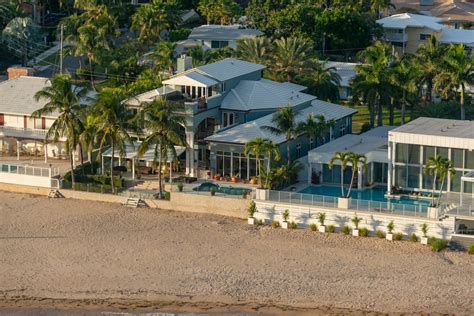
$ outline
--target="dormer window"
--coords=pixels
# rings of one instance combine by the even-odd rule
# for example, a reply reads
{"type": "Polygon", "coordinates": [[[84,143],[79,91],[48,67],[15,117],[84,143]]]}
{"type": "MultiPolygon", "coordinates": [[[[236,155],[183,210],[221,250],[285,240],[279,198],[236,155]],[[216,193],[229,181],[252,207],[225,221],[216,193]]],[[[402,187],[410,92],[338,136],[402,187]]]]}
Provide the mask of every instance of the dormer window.
{"type": "Polygon", "coordinates": [[[226,90],[226,82],[222,82],[221,85],[221,93],[224,93],[226,90]]]}

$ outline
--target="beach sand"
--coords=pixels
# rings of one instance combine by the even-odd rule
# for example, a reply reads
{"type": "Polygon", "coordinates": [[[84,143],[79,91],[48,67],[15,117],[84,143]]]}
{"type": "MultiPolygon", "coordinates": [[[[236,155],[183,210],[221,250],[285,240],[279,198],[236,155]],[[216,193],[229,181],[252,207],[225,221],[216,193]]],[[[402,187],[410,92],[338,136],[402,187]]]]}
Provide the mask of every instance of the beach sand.
{"type": "Polygon", "coordinates": [[[383,312],[474,314],[474,256],[450,251],[435,254],[426,246],[410,242],[390,242],[374,238],[360,238],[336,234],[324,234],[303,230],[291,231],[246,225],[246,221],[219,216],[152,209],[132,209],[113,204],[65,199],[49,199],[35,196],[0,192],[0,308],[29,308],[42,307],[86,309],[90,308],[138,310],[207,311],[260,311],[274,313],[285,311],[309,314],[343,313],[362,314],[366,311],[383,312]]]}

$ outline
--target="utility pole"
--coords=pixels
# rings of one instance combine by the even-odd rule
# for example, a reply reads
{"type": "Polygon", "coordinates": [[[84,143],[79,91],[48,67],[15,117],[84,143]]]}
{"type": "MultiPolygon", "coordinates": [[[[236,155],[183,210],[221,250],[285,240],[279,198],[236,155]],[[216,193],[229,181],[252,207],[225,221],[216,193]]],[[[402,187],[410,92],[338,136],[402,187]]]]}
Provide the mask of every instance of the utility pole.
{"type": "Polygon", "coordinates": [[[63,71],[63,40],[64,26],[65,25],[61,24],[60,35],[60,72],[62,75],[63,71]]]}

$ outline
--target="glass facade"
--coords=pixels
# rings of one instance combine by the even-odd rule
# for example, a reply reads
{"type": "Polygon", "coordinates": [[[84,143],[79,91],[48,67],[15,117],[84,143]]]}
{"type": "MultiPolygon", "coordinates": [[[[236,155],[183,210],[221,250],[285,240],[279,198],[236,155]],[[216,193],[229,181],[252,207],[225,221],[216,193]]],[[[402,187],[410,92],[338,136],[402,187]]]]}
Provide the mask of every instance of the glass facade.
{"type": "MultiPolygon", "coordinates": [[[[255,156],[251,155],[247,158],[243,153],[229,152],[217,151],[216,160],[216,173],[226,177],[236,176],[242,179],[249,179],[254,176],[258,176],[257,169],[257,160],[255,156]]],[[[261,157],[261,162],[263,168],[266,160],[261,157]]]]}
{"type": "MultiPolygon", "coordinates": [[[[333,165],[332,169],[330,169],[328,165],[324,163],[323,168],[323,182],[325,183],[329,183],[340,184],[341,180],[341,169],[340,165],[333,165]]],[[[350,183],[352,176],[352,169],[351,167],[347,167],[344,171],[344,184],[350,184],[350,183]]]]}

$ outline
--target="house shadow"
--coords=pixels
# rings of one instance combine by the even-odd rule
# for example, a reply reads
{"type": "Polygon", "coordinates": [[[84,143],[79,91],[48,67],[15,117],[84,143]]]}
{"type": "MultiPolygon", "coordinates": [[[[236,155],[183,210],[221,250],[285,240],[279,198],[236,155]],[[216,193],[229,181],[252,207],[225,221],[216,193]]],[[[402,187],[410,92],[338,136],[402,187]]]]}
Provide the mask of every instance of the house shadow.
{"type": "Polygon", "coordinates": [[[381,220],[377,220],[373,218],[371,218],[371,220],[370,225],[373,232],[376,232],[379,227],[380,227],[383,222],[381,220]]]}
{"type": "Polygon", "coordinates": [[[343,225],[347,225],[349,223],[350,219],[349,217],[345,216],[336,215],[334,218],[334,220],[337,224],[339,228],[345,226],[343,225]]]}
{"type": "Polygon", "coordinates": [[[449,234],[449,228],[448,228],[441,224],[437,224],[437,226],[440,230],[441,231],[442,239],[447,239],[449,234]]]}
{"type": "Polygon", "coordinates": [[[309,211],[307,212],[300,212],[298,216],[295,216],[295,220],[297,221],[298,225],[304,227],[308,227],[309,225],[309,221],[313,218],[314,214],[309,211]]]}
{"type": "Polygon", "coordinates": [[[405,227],[404,231],[407,236],[409,236],[416,232],[416,226],[413,224],[406,224],[405,227]]]}

